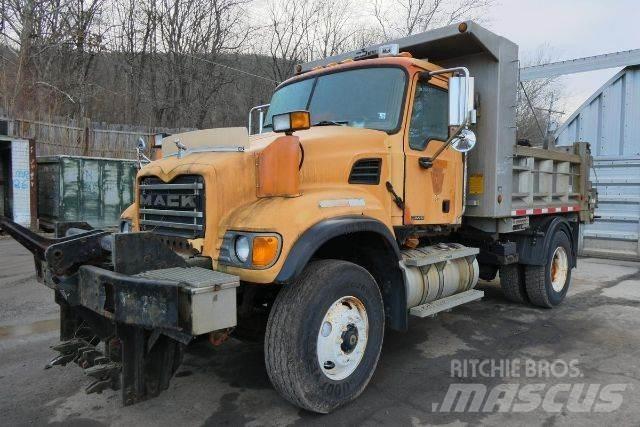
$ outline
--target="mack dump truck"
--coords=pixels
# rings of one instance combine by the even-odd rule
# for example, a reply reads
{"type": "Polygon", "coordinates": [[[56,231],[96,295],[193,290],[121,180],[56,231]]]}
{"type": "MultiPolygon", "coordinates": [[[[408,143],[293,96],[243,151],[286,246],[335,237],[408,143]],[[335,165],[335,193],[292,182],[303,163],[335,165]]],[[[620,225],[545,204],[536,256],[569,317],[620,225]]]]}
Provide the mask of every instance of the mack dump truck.
{"type": "Polygon", "coordinates": [[[595,198],[589,179],[591,159],[588,143],[577,143],[570,147],[542,149],[516,143],[515,111],[518,76],[517,45],[469,21],[376,46],[296,67],[295,75],[277,87],[268,107],[263,106],[256,133],[244,128],[209,129],[169,136],[163,143],[163,157],[144,165],[137,174],[135,203],[124,212],[120,233],[94,229],[84,223],[58,223],[55,238],[43,237],[4,218],[1,226],[34,254],[38,279],[53,290],[60,309],[60,343],[52,348],[59,353],[47,367],[76,362],[91,379],[86,392],[121,389],[124,406],[155,396],[167,388],[188,344],[203,338],[218,346],[231,337],[264,340],[265,366],[274,387],[290,402],[311,411],[327,413],[357,397],[369,382],[379,359],[385,328],[406,331],[409,316],[426,317],[481,298],[484,292],[474,288],[479,278],[490,281],[498,275],[507,300],[551,309],[565,298],[576,262],[580,225],[592,221],[595,198]]]}

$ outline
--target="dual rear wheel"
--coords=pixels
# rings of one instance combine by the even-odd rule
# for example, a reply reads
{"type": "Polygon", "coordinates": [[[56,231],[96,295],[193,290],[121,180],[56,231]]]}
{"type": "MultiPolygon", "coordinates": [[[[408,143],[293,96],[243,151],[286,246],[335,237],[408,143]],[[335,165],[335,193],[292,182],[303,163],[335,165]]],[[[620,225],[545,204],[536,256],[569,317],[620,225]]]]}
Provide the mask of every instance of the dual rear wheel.
{"type": "Polygon", "coordinates": [[[556,231],[545,256],[545,264],[540,266],[536,265],[526,265],[514,264],[503,266],[500,270],[500,282],[504,293],[508,300],[520,303],[529,302],[537,306],[548,308],[559,305],[566,296],[571,280],[571,265],[574,265],[569,237],[562,231],[556,231]]]}

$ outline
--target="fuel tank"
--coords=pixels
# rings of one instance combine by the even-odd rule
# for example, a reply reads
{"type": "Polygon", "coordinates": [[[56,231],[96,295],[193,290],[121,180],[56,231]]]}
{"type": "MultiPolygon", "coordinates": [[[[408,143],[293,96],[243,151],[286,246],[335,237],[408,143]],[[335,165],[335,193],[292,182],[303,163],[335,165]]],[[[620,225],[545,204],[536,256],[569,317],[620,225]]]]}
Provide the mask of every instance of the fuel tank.
{"type": "Polygon", "coordinates": [[[400,265],[404,271],[407,288],[407,309],[473,289],[477,283],[479,276],[479,266],[475,256],[479,250],[475,248],[470,248],[457,243],[442,243],[435,245],[403,250],[402,255],[403,261],[400,265]]]}

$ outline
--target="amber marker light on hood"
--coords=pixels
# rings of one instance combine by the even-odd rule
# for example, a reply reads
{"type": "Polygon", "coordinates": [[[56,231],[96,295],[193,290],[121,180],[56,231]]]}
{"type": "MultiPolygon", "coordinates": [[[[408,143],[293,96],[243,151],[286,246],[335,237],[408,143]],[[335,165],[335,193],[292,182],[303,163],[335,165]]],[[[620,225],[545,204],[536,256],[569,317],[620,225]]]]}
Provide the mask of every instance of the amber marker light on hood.
{"type": "Polygon", "coordinates": [[[273,116],[272,123],[274,132],[283,132],[289,134],[295,131],[309,129],[310,127],[310,115],[308,111],[300,110],[302,111],[294,111],[273,116]]]}
{"type": "Polygon", "coordinates": [[[273,263],[276,259],[279,253],[279,249],[280,245],[277,236],[257,236],[253,238],[252,263],[254,267],[266,267],[273,263]]]}

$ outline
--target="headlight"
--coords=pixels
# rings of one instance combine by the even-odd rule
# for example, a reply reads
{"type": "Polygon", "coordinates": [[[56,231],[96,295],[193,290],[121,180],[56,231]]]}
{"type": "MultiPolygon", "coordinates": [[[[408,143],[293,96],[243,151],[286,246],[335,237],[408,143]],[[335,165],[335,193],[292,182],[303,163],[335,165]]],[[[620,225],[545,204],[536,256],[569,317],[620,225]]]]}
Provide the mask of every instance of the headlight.
{"type": "Polygon", "coordinates": [[[244,235],[240,235],[235,239],[235,243],[234,247],[236,256],[242,263],[245,263],[248,259],[250,252],[250,239],[244,235]]]}
{"type": "Polygon", "coordinates": [[[130,220],[121,220],[120,223],[120,232],[123,233],[130,233],[132,230],[132,225],[130,220]]]}
{"type": "Polygon", "coordinates": [[[282,239],[280,235],[276,233],[260,233],[237,231],[227,231],[224,236],[218,259],[221,264],[237,267],[253,269],[265,269],[271,267],[279,258],[282,246],[282,239]]]}

